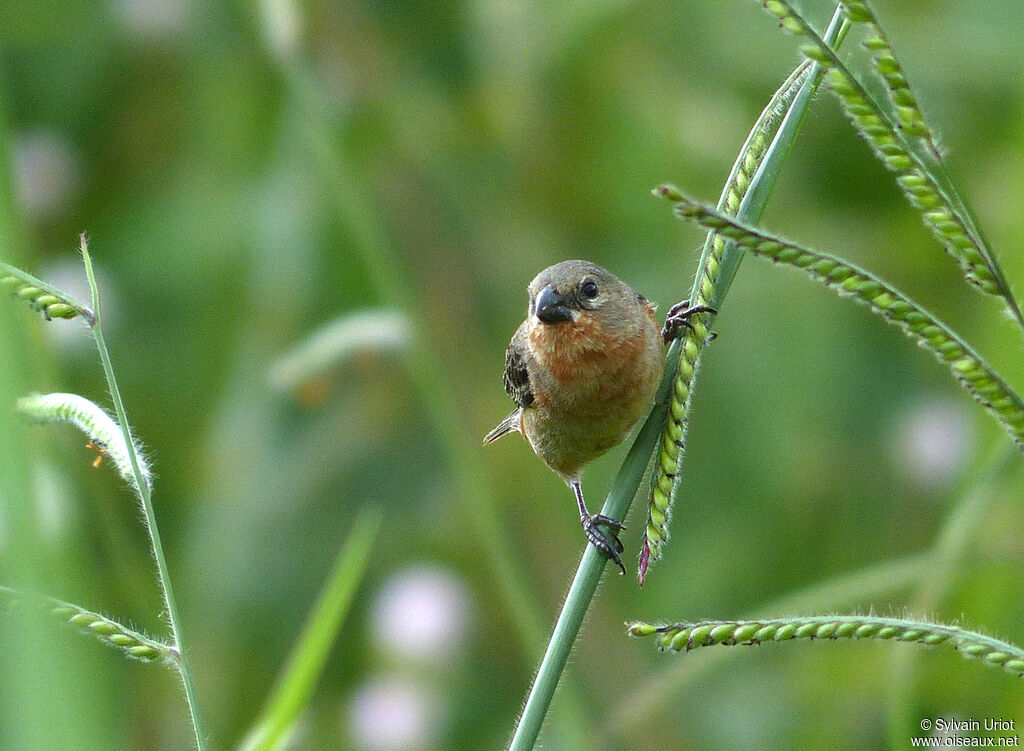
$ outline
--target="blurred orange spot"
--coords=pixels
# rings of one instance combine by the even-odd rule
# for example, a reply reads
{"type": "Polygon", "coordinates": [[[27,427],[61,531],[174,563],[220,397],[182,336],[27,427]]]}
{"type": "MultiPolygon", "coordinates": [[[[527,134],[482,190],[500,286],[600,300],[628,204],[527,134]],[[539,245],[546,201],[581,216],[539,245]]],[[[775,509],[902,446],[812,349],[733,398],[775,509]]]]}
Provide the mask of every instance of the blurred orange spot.
{"type": "Polygon", "coordinates": [[[321,407],[327,400],[330,394],[330,378],[327,376],[318,376],[302,383],[297,389],[295,393],[295,398],[300,407],[306,409],[315,409],[321,407]]]}

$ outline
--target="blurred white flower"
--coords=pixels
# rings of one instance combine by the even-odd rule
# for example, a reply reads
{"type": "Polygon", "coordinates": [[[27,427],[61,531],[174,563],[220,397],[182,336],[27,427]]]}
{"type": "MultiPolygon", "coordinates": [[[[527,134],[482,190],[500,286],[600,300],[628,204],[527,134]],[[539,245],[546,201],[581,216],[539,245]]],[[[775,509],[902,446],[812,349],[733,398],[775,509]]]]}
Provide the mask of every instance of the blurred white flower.
{"type": "Polygon", "coordinates": [[[349,731],[356,748],[368,751],[422,751],[434,747],[439,731],[439,713],[437,703],[423,688],[408,681],[378,676],[363,686],[349,703],[347,714],[349,731]]]}
{"type": "Polygon", "coordinates": [[[910,406],[902,413],[897,430],[897,447],[896,456],[901,468],[920,486],[933,489],[946,487],[959,476],[971,453],[974,441],[974,432],[967,405],[951,400],[929,399],[910,406]]]}
{"type": "Polygon", "coordinates": [[[46,219],[65,207],[78,180],[78,170],[71,146],[60,133],[50,130],[38,130],[19,133],[14,140],[13,161],[17,198],[22,209],[31,219],[46,219]]]}
{"type": "Polygon", "coordinates": [[[469,596],[461,579],[451,572],[439,567],[422,565],[409,568],[399,572],[384,584],[377,596],[373,609],[373,634],[379,649],[421,662],[432,662],[446,659],[460,652],[463,648],[470,616],[469,596]]]}
{"type": "Polygon", "coordinates": [[[286,59],[293,55],[297,52],[301,38],[301,17],[294,0],[261,0],[260,9],[268,45],[274,54],[286,59]]]}
{"type": "Polygon", "coordinates": [[[172,37],[182,31],[187,24],[191,13],[191,0],[113,0],[112,7],[114,13],[129,33],[138,38],[149,39],[172,37]]]}

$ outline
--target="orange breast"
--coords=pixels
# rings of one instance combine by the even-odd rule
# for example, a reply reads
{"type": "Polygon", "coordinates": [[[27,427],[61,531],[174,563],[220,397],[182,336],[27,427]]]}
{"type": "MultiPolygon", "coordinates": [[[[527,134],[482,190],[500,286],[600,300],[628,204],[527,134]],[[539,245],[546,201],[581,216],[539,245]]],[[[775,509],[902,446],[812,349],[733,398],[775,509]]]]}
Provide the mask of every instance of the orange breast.
{"type": "Polygon", "coordinates": [[[616,371],[627,362],[636,360],[648,342],[644,331],[629,339],[621,339],[610,335],[599,326],[592,315],[583,313],[576,321],[562,325],[538,327],[531,332],[531,342],[534,352],[545,364],[554,379],[569,383],[582,378],[591,378],[598,372],[616,371]]]}

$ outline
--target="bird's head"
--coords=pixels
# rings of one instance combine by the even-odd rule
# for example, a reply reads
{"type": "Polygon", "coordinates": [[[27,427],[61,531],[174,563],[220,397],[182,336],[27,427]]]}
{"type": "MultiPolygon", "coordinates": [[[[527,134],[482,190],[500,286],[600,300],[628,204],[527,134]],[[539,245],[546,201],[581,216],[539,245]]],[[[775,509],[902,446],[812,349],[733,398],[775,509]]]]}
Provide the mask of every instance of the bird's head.
{"type": "Polygon", "coordinates": [[[530,327],[562,327],[568,324],[570,328],[591,330],[595,333],[624,337],[633,336],[642,322],[640,315],[646,300],[604,268],[590,262],[579,260],[569,260],[551,266],[539,273],[528,286],[529,300],[528,319],[530,327]]]}

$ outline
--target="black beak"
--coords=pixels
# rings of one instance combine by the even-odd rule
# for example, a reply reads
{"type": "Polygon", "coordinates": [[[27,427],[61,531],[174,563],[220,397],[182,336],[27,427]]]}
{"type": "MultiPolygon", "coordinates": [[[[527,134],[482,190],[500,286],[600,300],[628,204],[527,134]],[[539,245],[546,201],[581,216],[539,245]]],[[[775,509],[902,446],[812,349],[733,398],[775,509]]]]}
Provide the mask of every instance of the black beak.
{"type": "Polygon", "coordinates": [[[547,285],[538,294],[535,300],[535,309],[538,320],[546,324],[553,324],[572,320],[571,312],[567,304],[567,299],[559,295],[552,285],[547,285]]]}

